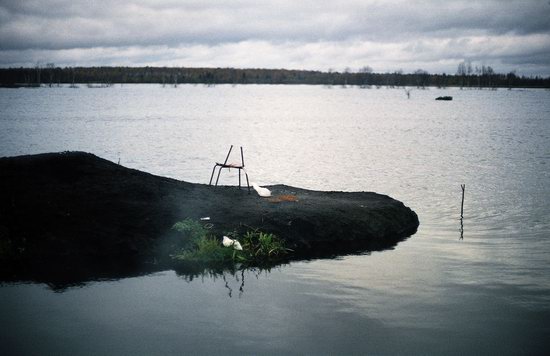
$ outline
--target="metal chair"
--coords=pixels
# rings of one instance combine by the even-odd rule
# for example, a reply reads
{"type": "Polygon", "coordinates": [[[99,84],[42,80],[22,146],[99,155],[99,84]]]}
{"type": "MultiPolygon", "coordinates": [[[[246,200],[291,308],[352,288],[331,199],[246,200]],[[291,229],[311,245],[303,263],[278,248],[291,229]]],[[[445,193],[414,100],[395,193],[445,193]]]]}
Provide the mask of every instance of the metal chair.
{"type": "Polygon", "coordinates": [[[214,186],[217,186],[221,172],[221,168],[225,168],[229,169],[233,168],[239,170],[239,190],[241,187],[241,170],[243,170],[245,175],[247,184],[248,192],[250,195],[250,188],[249,179],[247,173],[245,169],[243,150],[242,146],[240,147],[241,159],[241,164],[227,163],[231,153],[233,146],[232,144],[224,162],[220,163],[216,162],[213,168],[210,180],[209,185],[212,185],[213,176],[217,167],[219,167],[216,181],[214,186]]]}

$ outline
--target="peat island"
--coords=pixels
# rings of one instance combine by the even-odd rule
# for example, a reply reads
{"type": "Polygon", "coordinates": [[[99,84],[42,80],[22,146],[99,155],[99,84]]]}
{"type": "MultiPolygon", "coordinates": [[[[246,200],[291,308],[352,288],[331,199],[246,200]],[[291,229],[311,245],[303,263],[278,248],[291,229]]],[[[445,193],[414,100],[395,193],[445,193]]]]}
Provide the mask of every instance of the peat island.
{"type": "Polygon", "coordinates": [[[171,254],[166,249],[177,233],[173,228],[174,224],[187,219],[203,224],[211,236],[221,237],[230,233],[243,234],[250,230],[266,232],[277,236],[284,241],[291,259],[331,256],[343,253],[390,248],[415,232],[419,224],[417,215],[402,203],[387,196],[369,192],[326,192],[309,190],[283,185],[268,186],[273,196],[265,198],[236,187],[189,183],[159,176],[128,168],[85,152],[63,152],[0,158],[0,261],[14,273],[14,269],[55,264],[68,266],[130,261],[134,263],[156,263],[163,260],[159,253],[171,254]]]}

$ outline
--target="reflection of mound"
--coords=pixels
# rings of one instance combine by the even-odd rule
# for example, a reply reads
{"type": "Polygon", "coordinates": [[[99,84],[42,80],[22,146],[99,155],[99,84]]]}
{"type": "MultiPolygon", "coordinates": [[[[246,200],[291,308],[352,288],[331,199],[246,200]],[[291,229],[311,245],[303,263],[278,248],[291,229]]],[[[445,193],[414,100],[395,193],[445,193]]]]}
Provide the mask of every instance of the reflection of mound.
{"type": "Polygon", "coordinates": [[[251,276],[257,279],[264,275],[271,273],[271,268],[265,268],[253,267],[251,268],[231,268],[220,270],[206,269],[199,271],[195,271],[195,272],[176,270],[177,275],[184,280],[188,282],[191,282],[196,279],[207,280],[222,280],[228,297],[230,298],[234,297],[236,292],[239,298],[244,294],[245,290],[246,280],[251,276]]]}
{"type": "Polygon", "coordinates": [[[172,224],[186,218],[199,219],[208,215],[212,233],[217,236],[230,231],[241,233],[251,228],[275,234],[285,239],[288,247],[295,251],[292,259],[330,256],[363,250],[389,248],[415,231],[419,223],[416,214],[400,202],[386,196],[368,192],[349,193],[313,191],[281,185],[270,186],[273,197],[265,199],[234,187],[215,187],[178,181],[126,168],[87,153],[71,152],[0,158],[0,261],[3,280],[32,279],[36,272],[44,282],[48,270],[52,270],[55,277],[82,275],[83,279],[106,278],[110,275],[131,274],[145,265],[149,271],[170,267],[158,261],[159,247],[173,236],[172,224]]]}

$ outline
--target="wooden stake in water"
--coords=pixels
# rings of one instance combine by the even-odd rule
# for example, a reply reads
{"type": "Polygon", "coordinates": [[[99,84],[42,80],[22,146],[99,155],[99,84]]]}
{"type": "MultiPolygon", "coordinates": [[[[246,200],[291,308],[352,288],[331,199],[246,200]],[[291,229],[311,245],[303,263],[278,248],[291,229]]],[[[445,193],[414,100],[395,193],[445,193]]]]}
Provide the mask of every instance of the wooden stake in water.
{"type": "Polygon", "coordinates": [[[465,184],[461,184],[462,193],[461,208],[460,222],[461,224],[460,232],[461,232],[460,238],[462,241],[463,237],[463,214],[464,198],[465,188],[465,184]]]}
{"type": "Polygon", "coordinates": [[[465,188],[465,184],[461,184],[462,193],[461,210],[461,218],[463,218],[463,214],[464,198],[465,188]]]}

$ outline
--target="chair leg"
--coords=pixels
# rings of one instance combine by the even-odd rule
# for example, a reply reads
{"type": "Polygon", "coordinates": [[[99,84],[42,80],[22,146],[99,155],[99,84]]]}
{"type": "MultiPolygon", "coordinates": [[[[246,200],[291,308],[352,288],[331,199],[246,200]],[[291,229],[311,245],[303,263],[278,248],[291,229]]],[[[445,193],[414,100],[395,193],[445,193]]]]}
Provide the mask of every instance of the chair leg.
{"type": "Polygon", "coordinates": [[[240,168],[238,169],[239,173],[239,180],[238,180],[239,182],[238,187],[239,185],[239,189],[241,189],[241,170],[240,168]]]}
{"type": "Polygon", "coordinates": [[[248,175],[245,170],[246,181],[247,181],[248,194],[250,194],[251,191],[250,188],[248,175]]]}
{"type": "Polygon", "coordinates": [[[211,176],[209,183],[210,186],[212,183],[213,178],[215,171],[215,170],[218,165],[216,165],[218,164],[214,165],[211,176]]]}
{"type": "Polygon", "coordinates": [[[215,185],[216,187],[218,184],[218,183],[221,172],[222,167],[220,167],[218,173],[215,185]]]}

